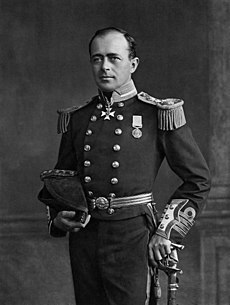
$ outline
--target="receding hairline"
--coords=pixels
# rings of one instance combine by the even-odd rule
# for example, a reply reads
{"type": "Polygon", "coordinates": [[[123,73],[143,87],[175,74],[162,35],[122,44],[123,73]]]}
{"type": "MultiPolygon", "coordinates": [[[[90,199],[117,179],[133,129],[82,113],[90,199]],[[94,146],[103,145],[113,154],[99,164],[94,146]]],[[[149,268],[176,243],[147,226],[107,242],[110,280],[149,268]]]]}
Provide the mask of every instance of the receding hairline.
{"type": "Polygon", "coordinates": [[[126,31],[122,29],[114,27],[110,27],[102,29],[101,29],[95,32],[95,33],[92,37],[89,42],[89,53],[91,57],[91,51],[92,45],[95,39],[105,37],[112,33],[119,34],[122,36],[123,36],[127,43],[129,52],[130,52],[129,57],[132,58],[136,57],[136,51],[135,46],[136,48],[136,42],[134,38],[126,31]]]}
{"type": "Polygon", "coordinates": [[[127,50],[129,51],[130,49],[129,44],[127,40],[123,34],[116,31],[110,30],[112,31],[109,31],[105,33],[95,36],[91,42],[90,47],[90,55],[92,51],[92,46],[94,42],[98,39],[102,39],[108,37],[106,36],[110,36],[110,34],[117,34],[118,37],[122,37],[124,38],[124,42],[126,42],[127,46],[127,50]]]}
{"type": "Polygon", "coordinates": [[[122,32],[116,29],[110,28],[105,30],[101,32],[100,31],[97,35],[97,31],[95,34],[92,38],[92,42],[95,38],[99,37],[103,37],[108,35],[112,33],[116,33],[122,35],[125,39],[125,33],[127,32],[122,32]]]}
{"type": "Polygon", "coordinates": [[[124,38],[127,43],[129,48],[129,45],[127,39],[126,40],[125,35],[117,30],[113,29],[110,29],[106,31],[93,36],[91,40],[90,41],[90,45],[89,43],[90,49],[89,51],[91,51],[91,48],[94,41],[98,38],[103,38],[110,35],[110,34],[114,34],[113,33],[118,35],[124,37],[124,38]]]}

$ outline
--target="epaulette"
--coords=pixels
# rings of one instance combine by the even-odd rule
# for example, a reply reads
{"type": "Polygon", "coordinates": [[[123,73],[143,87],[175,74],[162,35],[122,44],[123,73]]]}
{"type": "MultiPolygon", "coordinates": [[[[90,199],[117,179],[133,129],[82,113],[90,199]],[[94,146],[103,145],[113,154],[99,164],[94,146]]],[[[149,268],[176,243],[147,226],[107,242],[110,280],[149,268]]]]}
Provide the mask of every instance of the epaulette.
{"type": "Polygon", "coordinates": [[[178,128],[186,124],[185,114],[184,113],[183,106],[184,102],[183,100],[174,98],[160,99],[153,97],[148,94],[144,92],[142,92],[138,94],[138,96],[139,100],[153,105],[157,107],[158,109],[158,128],[162,130],[173,130],[178,128]]]}
{"type": "Polygon", "coordinates": [[[89,101],[84,104],[79,106],[75,106],[64,109],[58,109],[57,112],[59,116],[58,119],[57,128],[57,132],[58,134],[67,132],[69,123],[70,122],[71,114],[76,111],[86,106],[95,99],[95,97],[90,100],[92,101],[89,101]]]}

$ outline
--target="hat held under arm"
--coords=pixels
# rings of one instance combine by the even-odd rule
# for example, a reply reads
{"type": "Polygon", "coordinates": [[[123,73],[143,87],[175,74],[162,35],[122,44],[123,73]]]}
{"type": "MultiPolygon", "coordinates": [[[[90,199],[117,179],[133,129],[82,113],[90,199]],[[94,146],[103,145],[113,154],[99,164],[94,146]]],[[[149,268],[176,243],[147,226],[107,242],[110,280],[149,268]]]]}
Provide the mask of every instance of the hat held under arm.
{"type": "Polygon", "coordinates": [[[41,180],[44,181],[44,188],[40,192],[38,196],[39,200],[48,206],[55,209],[57,211],[80,211],[88,213],[88,208],[87,203],[83,189],[79,178],[76,171],[54,169],[50,170],[43,171],[40,175],[41,180]]]}

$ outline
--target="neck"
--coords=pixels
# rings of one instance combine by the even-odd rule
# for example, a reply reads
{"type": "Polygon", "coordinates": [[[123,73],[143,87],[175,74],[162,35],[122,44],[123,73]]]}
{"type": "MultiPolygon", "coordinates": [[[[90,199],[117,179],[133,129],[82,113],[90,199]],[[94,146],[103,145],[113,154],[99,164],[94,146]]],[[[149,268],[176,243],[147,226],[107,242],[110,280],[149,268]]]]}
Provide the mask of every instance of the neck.
{"type": "Polygon", "coordinates": [[[127,100],[131,98],[137,94],[137,91],[134,83],[133,80],[130,80],[129,82],[120,87],[120,88],[110,92],[104,92],[99,89],[99,95],[104,101],[105,97],[109,100],[113,99],[111,100],[114,102],[119,102],[127,100]]]}
{"type": "Polygon", "coordinates": [[[111,99],[112,95],[113,92],[102,92],[105,97],[109,100],[111,99]]]}

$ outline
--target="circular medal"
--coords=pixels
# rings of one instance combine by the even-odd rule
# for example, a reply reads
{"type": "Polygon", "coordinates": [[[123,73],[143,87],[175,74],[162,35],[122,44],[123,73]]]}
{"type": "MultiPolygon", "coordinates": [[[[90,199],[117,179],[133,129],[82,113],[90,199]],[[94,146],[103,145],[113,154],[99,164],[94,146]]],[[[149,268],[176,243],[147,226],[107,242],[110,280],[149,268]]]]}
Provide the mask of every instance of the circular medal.
{"type": "Polygon", "coordinates": [[[137,128],[133,130],[132,133],[133,137],[138,139],[139,138],[142,136],[142,131],[139,129],[137,128]]]}

